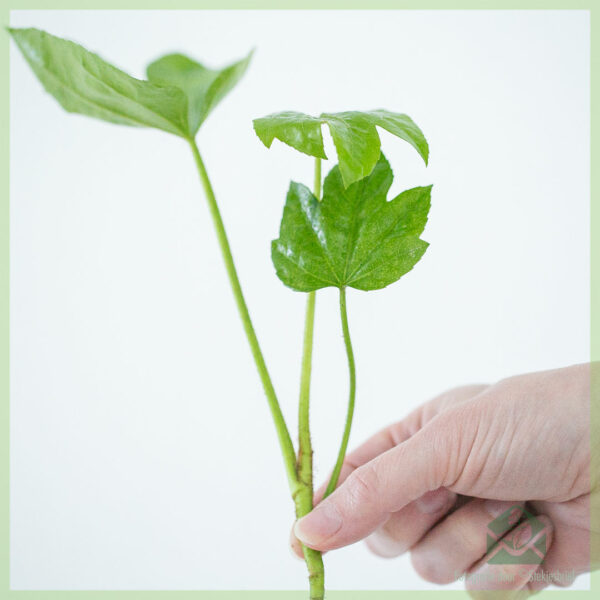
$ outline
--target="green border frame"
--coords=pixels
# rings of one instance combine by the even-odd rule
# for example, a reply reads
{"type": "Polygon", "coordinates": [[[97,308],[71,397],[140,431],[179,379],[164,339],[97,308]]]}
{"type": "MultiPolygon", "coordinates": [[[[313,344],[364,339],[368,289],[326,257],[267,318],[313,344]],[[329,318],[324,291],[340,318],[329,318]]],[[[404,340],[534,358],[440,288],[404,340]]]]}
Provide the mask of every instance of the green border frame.
{"type": "MultiPolygon", "coordinates": [[[[205,600],[306,600],[307,591],[27,591],[13,591],[9,589],[9,317],[9,41],[6,34],[0,41],[0,80],[6,82],[0,101],[0,131],[5,131],[0,148],[0,333],[0,423],[3,432],[0,450],[0,536],[2,540],[0,575],[0,598],[15,600],[50,600],[82,598],[92,600],[108,597],[115,600],[130,600],[195,597],[205,600]]],[[[592,0],[423,0],[304,0],[174,0],[65,0],[0,0],[0,25],[8,26],[10,10],[103,9],[258,9],[354,9],[485,10],[489,9],[540,10],[585,10],[590,12],[591,34],[591,99],[600,98],[600,24],[596,18],[600,13],[600,4],[592,0]]],[[[600,361],[600,209],[599,190],[600,166],[595,149],[600,148],[600,100],[591,103],[591,224],[591,361],[600,361]]],[[[331,591],[327,593],[328,600],[389,600],[409,596],[423,600],[438,599],[441,595],[458,600],[468,598],[466,592],[446,590],[434,591],[402,591],[331,591]]],[[[600,572],[592,573],[590,591],[559,590],[541,592],[544,597],[582,599],[600,590],[600,572]]],[[[600,429],[600,381],[594,381],[592,397],[599,402],[592,402],[591,417],[594,432],[600,429]]],[[[592,524],[600,532],[599,507],[593,507],[592,524]]],[[[592,547],[592,564],[600,565],[600,547],[592,547]]],[[[595,451],[592,460],[592,473],[600,473],[599,457],[595,451]]]]}

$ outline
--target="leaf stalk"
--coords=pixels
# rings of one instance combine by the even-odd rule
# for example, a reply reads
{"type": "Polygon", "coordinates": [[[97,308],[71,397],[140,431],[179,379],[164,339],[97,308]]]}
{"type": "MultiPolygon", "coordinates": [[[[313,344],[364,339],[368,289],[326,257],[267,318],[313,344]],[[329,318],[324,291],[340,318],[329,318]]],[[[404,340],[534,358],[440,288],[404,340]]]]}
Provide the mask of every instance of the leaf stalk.
{"type": "Polygon", "coordinates": [[[349,376],[349,398],[345,425],[341,443],[336,463],[324,495],[324,498],[331,494],[335,489],[337,485],[346,453],[351,429],[355,405],[356,385],[356,372],[355,361],[348,323],[346,300],[346,287],[340,287],[339,302],[342,328],[347,357],[349,376]]]}
{"type": "Polygon", "coordinates": [[[297,495],[299,488],[299,483],[296,468],[296,459],[294,447],[284,418],[254,329],[235,266],[230,246],[224,225],[212,186],[195,140],[190,137],[189,142],[195,161],[208,204],[233,294],[264,390],[275,426],[284,461],[288,482],[293,496],[297,495]]]}

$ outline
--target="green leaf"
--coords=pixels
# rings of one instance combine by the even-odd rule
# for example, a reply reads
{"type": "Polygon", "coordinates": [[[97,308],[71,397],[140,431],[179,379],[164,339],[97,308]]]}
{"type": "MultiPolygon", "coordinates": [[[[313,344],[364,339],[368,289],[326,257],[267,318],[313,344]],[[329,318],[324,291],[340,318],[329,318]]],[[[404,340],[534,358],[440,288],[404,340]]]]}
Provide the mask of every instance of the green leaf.
{"type": "Polygon", "coordinates": [[[77,44],[36,29],[8,29],[23,55],[46,90],[53,95],[65,110],[124,125],[152,127],[184,137],[188,136],[187,113],[187,100],[184,92],[175,87],[160,86],[133,78],[77,44]]]}
{"type": "Polygon", "coordinates": [[[210,69],[195,61],[181,54],[170,54],[158,59],[149,65],[147,69],[147,77],[153,83],[176,86],[184,91],[188,99],[188,127],[191,134],[195,135],[201,125],[208,115],[244,75],[252,56],[252,51],[245,58],[222,69],[218,70],[210,69]]]}
{"type": "Polygon", "coordinates": [[[388,202],[387,194],[394,178],[387,159],[382,154],[371,174],[346,188],[338,166],[334,167],[325,179],[322,202],[318,200],[306,186],[292,181],[288,192],[278,239],[272,242],[272,258],[278,277],[291,289],[307,292],[326,287],[351,287],[362,290],[380,289],[396,281],[413,268],[423,255],[428,245],[420,236],[425,226],[430,206],[431,186],[408,189],[388,202]]]}
{"type": "Polygon", "coordinates": [[[299,151],[318,158],[327,159],[324,149],[321,128],[322,120],[299,112],[284,111],[253,120],[253,125],[256,133],[266,147],[270,148],[273,141],[276,138],[299,151]]]}
{"type": "Polygon", "coordinates": [[[368,113],[362,113],[353,111],[329,114],[325,113],[321,116],[328,125],[338,156],[338,164],[345,187],[365,177],[371,173],[377,162],[381,153],[380,148],[380,140],[377,130],[368,113]]]}
{"type": "Polygon", "coordinates": [[[428,161],[429,151],[428,144],[423,134],[417,125],[413,122],[411,118],[404,114],[391,112],[382,109],[370,111],[369,114],[375,124],[392,134],[410,143],[417,151],[427,165],[428,161]]]}
{"type": "Polygon", "coordinates": [[[322,123],[328,125],[337,152],[342,179],[346,187],[370,174],[380,157],[380,140],[377,127],[380,127],[411,144],[427,164],[429,152],[427,141],[419,128],[407,115],[379,109],[365,112],[351,111],[336,113],[323,113],[317,118],[302,113],[289,111],[276,113],[254,120],[254,129],[265,146],[270,147],[275,138],[310,156],[325,158],[321,128],[322,123]]]}

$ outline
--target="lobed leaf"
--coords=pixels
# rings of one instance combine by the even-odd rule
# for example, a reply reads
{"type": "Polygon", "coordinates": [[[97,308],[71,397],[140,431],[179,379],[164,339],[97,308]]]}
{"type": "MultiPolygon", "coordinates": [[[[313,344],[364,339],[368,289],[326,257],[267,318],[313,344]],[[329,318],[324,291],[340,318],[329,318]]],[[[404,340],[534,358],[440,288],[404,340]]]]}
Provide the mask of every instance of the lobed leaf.
{"type": "Polygon", "coordinates": [[[177,86],[186,94],[188,101],[188,129],[191,135],[195,135],[207,116],[237,83],[245,73],[252,57],[252,51],[245,58],[220,70],[213,70],[181,54],[170,54],[156,60],[147,67],[147,76],[150,81],[157,84],[177,86]]]}
{"type": "Polygon", "coordinates": [[[426,224],[430,205],[431,186],[413,188],[405,191],[388,202],[387,195],[394,176],[385,157],[382,153],[372,172],[361,180],[345,188],[340,168],[334,167],[324,181],[323,198],[320,202],[306,186],[292,181],[288,192],[278,239],[272,241],[272,259],[278,276],[284,284],[295,290],[307,292],[326,287],[351,287],[362,290],[380,289],[396,281],[413,268],[423,255],[429,244],[419,238],[426,224]]]}
{"type": "Polygon", "coordinates": [[[182,90],[171,86],[161,86],[134,78],[75,43],[52,35],[42,30],[30,28],[26,29],[8,29],[23,55],[46,90],[69,112],[77,113],[122,125],[152,127],[184,137],[188,134],[187,112],[188,106],[186,97],[182,90]]]}
{"type": "Polygon", "coordinates": [[[427,164],[429,152],[427,141],[419,128],[407,115],[381,109],[364,112],[352,111],[333,113],[323,113],[317,118],[302,113],[289,111],[276,113],[254,120],[254,129],[265,146],[270,147],[275,138],[308,155],[320,158],[325,158],[321,128],[321,124],[327,124],[337,152],[341,176],[346,187],[370,174],[376,165],[380,155],[380,140],[377,127],[380,127],[411,144],[427,164]]]}

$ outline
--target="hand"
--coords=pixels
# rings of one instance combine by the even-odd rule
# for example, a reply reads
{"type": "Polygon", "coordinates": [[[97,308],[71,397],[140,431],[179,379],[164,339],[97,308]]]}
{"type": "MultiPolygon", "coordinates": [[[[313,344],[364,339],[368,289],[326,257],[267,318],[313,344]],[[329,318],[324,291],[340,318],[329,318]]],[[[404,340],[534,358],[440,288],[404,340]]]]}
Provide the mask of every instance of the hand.
{"type": "MultiPolygon", "coordinates": [[[[596,498],[597,474],[590,471],[590,380],[599,365],[580,365],[567,368],[513,377],[491,386],[471,386],[454,389],[421,406],[406,418],[380,432],[347,456],[336,491],[295,524],[294,535],[308,546],[326,552],[364,539],[371,550],[382,557],[395,557],[410,549],[414,569],[427,581],[446,584],[467,572],[467,588],[474,593],[480,589],[505,590],[509,596],[534,592],[552,583],[569,586],[574,576],[590,570],[590,534],[590,506],[596,498]],[[502,548],[519,548],[532,535],[539,543],[537,564],[491,564],[486,562],[502,548]],[[486,536],[489,523],[500,516],[502,541],[488,553],[486,536]],[[528,515],[535,515],[537,527],[528,527],[528,515]],[[548,575],[563,576],[561,581],[548,581],[548,575]]],[[[316,494],[316,501],[323,495],[323,488],[316,494]]]]}

